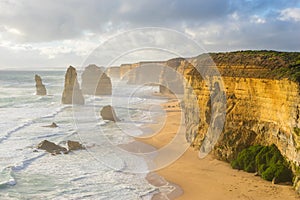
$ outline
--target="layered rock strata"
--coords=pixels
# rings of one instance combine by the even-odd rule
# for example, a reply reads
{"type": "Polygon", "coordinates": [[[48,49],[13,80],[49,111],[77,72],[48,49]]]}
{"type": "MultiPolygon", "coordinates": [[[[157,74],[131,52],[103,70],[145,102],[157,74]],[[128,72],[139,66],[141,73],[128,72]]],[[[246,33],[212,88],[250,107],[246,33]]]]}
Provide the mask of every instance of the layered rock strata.
{"type": "Polygon", "coordinates": [[[42,82],[42,80],[40,76],[39,75],[35,75],[36,91],[36,95],[40,95],[42,96],[47,95],[47,91],[45,86],[42,82]]]}
{"type": "Polygon", "coordinates": [[[62,103],[65,104],[84,104],[85,101],[77,79],[77,73],[75,68],[71,66],[67,69],[65,76],[64,90],[62,96],[62,103]]]}
{"type": "MultiPolygon", "coordinates": [[[[300,53],[290,52],[260,51],[240,51],[242,52],[219,53],[204,54],[190,59],[185,59],[179,58],[170,60],[168,66],[176,70],[178,74],[184,76],[184,99],[183,104],[187,129],[186,134],[186,138],[192,145],[203,153],[212,151],[219,159],[230,162],[241,150],[254,144],[269,145],[275,144],[283,155],[290,163],[294,170],[296,177],[300,177],[300,96],[300,53]]],[[[162,83],[161,93],[168,93],[168,85],[162,83]]],[[[300,191],[300,178],[296,178],[294,184],[296,189],[300,191]]],[[[166,76],[161,73],[161,77],[166,76]]],[[[130,77],[134,78],[134,74],[130,77]]]]}

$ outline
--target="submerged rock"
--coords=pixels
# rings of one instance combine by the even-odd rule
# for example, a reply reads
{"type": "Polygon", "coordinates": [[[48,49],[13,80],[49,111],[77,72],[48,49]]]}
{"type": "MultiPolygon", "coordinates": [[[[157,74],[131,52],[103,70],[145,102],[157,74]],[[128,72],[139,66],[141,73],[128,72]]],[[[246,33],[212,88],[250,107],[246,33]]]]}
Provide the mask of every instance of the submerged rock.
{"type": "Polygon", "coordinates": [[[81,150],[86,148],[81,144],[79,142],[75,141],[68,140],[67,143],[67,144],[69,151],[77,150],[81,150]]]}
{"type": "Polygon", "coordinates": [[[40,95],[42,96],[47,95],[46,87],[45,86],[42,82],[42,80],[40,76],[39,75],[35,75],[36,91],[36,95],[40,95]]]}
{"type": "Polygon", "coordinates": [[[118,119],[114,110],[112,106],[108,105],[106,106],[104,106],[100,112],[101,116],[103,119],[104,120],[108,120],[116,122],[116,121],[120,121],[120,119],[118,119]]]}
{"type": "Polygon", "coordinates": [[[111,80],[107,75],[101,68],[95,65],[90,65],[88,66],[87,66],[82,74],[82,85],[81,83],[82,90],[84,94],[93,95],[111,95],[112,93],[112,85],[111,80]]]}
{"type": "Polygon", "coordinates": [[[65,104],[84,104],[84,98],[79,86],[77,78],[77,73],[75,68],[71,66],[70,66],[67,71],[65,75],[65,79],[64,90],[62,96],[62,103],[65,104]]]}
{"type": "Polygon", "coordinates": [[[55,128],[59,126],[57,124],[53,122],[51,125],[43,126],[44,127],[51,128],[55,128]]]}
{"type": "Polygon", "coordinates": [[[52,154],[54,154],[67,153],[68,151],[67,149],[61,146],[57,145],[54,143],[47,140],[45,140],[41,142],[38,145],[38,149],[42,149],[52,154]]]}

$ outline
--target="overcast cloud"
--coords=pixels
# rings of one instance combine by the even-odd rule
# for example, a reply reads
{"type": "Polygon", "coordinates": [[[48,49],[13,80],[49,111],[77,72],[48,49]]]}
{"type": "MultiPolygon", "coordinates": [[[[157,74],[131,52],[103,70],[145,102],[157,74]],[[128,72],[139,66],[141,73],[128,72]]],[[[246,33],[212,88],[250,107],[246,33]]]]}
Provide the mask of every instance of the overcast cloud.
{"type": "Polygon", "coordinates": [[[79,0],[0,0],[0,68],[36,68],[59,67],[63,68],[69,65],[81,65],[92,50],[109,38],[121,32],[136,28],[156,26],[173,29],[185,34],[199,43],[208,51],[230,51],[244,49],[268,49],[290,51],[300,51],[300,0],[203,0],[124,0],[89,0],[85,1],[79,0]]]}

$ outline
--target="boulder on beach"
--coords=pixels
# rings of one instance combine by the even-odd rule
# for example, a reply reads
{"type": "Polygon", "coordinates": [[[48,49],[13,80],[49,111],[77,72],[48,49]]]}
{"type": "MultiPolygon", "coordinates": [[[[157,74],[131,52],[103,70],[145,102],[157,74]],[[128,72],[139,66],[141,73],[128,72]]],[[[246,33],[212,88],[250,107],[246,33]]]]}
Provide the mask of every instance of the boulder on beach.
{"type": "Polygon", "coordinates": [[[77,150],[81,150],[86,148],[80,143],[76,141],[74,141],[68,140],[67,142],[68,150],[70,151],[77,150]]]}
{"type": "Polygon", "coordinates": [[[36,95],[40,95],[42,96],[47,95],[46,87],[45,86],[42,82],[42,80],[40,76],[39,75],[35,75],[36,91],[36,95]]]}
{"type": "Polygon", "coordinates": [[[78,83],[77,77],[77,73],[75,68],[71,66],[70,66],[67,71],[65,75],[65,79],[64,90],[62,96],[62,103],[65,104],[84,104],[84,98],[81,90],[78,83]]]}
{"type": "Polygon", "coordinates": [[[104,106],[100,112],[101,116],[103,119],[104,120],[108,120],[116,122],[116,121],[120,121],[120,119],[118,119],[114,110],[112,106],[108,105],[106,106],[104,106]]]}
{"type": "Polygon", "coordinates": [[[95,65],[90,65],[85,68],[85,69],[82,74],[82,82],[81,86],[83,94],[94,95],[111,95],[112,93],[112,85],[111,80],[104,71],[103,69],[95,65]]]}
{"type": "Polygon", "coordinates": [[[47,140],[43,140],[45,141],[40,142],[37,147],[39,149],[45,150],[46,151],[52,154],[54,154],[67,153],[68,151],[67,149],[61,146],[57,145],[54,143],[47,140]]]}
{"type": "Polygon", "coordinates": [[[59,126],[57,124],[53,122],[51,125],[43,126],[44,127],[51,128],[55,128],[59,126]]]}

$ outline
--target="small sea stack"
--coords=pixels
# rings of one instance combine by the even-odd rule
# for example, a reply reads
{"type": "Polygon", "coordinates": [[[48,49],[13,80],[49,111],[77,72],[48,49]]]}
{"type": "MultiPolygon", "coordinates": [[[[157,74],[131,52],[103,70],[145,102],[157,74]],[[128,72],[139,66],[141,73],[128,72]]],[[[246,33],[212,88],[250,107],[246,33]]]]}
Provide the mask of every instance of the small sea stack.
{"type": "Polygon", "coordinates": [[[109,105],[105,106],[104,106],[100,112],[100,114],[104,121],[105,120],[109,120],[114,122],[119,121],[121,120],[117,118],[119,117],[117,117],[113,107],[109,105]]]}
{"type": "Polygon", "coordinates": [[[97,66],[93,64],[86,67],[82,74],[82,85],[81,83],[82,90],[84,94],[93,95],[111,95],[112,93],[112,85],[110,77],[108,77],[106,73],[103,72],[104,70],[97,66]]]}
{"type": "Polygon", "coordinates": [[[40,76],[39,75],[35,75],[36,91],[36,95],[44,96],[47,95],[47,91],[45,86],[42,82],[42,80],[40,76]]]}
{"type": "Polygon", "coordinates": [[[67,69],[66,75],[65,73],[65,79],[64,90],[62,96],[62,103],[65,104],[77,104],[81,105],[85,103],[84,97],[80,88],[79,85],[77,78],[77,73],[75,68],[71,66],[67,69]]]}

